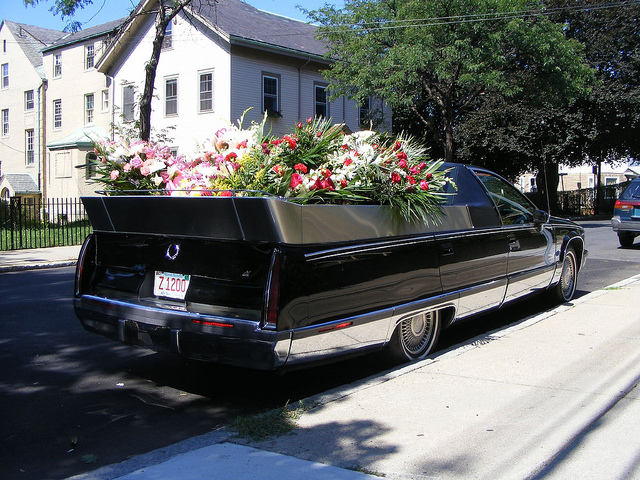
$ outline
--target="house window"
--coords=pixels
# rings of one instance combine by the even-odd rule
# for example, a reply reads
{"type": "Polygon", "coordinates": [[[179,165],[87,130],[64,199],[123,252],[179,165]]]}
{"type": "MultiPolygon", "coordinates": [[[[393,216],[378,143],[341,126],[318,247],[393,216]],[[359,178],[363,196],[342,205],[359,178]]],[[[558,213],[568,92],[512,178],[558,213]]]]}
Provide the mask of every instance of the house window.
{"type": "Polygon", "coordinates": [[[94,93],[85,95],[85,124],[89,124],[93,123],[94,119],[94,93]]]}
{"type": "Polygon", "coordinates": [[[178,111],[178,82],[177,78],[171,78],[165,80],[165,116],[177,115],[178,111]]]}
{"type": "Polygon", "coordinates": [[[133,85],[125,85],[123,88],[123,121],[128,122],[134,121],[135,115],[135,103],[134,94],[135,90],[133,85]]]}
{"type": "Polygon", "coordinates": [[[208,72],[206,73],[201,73],[199,77],[199,112],[208,112],[213,111],[213,72],[208,72]]]}
{"type": "Polygon", "coordinates": [[[616,177],[605,177],[605,198],[608,199],[614,199],[617,197],[616,192],[616,186],[618,183],[618,178],[616,177]]]}
{"type": "Polygon", "coordinates": [[[53,111],[54,129],[58,129],[62,128],[62,101],[59,99],[53,101],[53,111]]]}
{"type": "Polygon", "coordinates": [[[162,49],[171,49],[172,47],[172,21],[170,21],[167,25],[165,31],[165,35],[163,40],[162,49]]]}
{"type": "Polygon", "coordinates": [[[329,109],[328,106],[327,93],[327,89],[326,85],[322,85],[316,84],[314,86],[315,108],[315,116],[318,117],[328,118],[329,109]]]}
{"type": "Polygon", "coordinates": [[[5,137],[9,135],[9,109],[3,109],[2,112],[2,136],[5,137]]]}
{"type": "Polygon", "coordinates": [[[72,176],[72,172],[71,151],[63,151],[61,152],[55,152],[54,157],[54,174],[55,178],[69,178],[72,176]]]}
{"type": "Polygon", "coordinates": [[[5,89],[9,87],[9,67],[8,63],[6,63],[1,65],[1,89],[5,89]]]}
{"type": "Polygon", "coordinates": [[[359,106],[359,125],[364,128],[369,126],[371,119],[371,97],[367,97],[361,102],[359,106]]]}
{"type": "Polygon", "coordinates": [[[33,110],[35,106],[34,99],[34,90],[24,91],[24,108],[26,112],[33,110]]]}
{"type": "Polygon", "coordinates": [[[25,132],[25,160],[26,166],[33,166],[35,162],[34,136],[34,129],[26,129],[25,132]]]}
{"type": "Polygon", "coordinates": [[[109,91],[110,90],[106,89],[102,91],[102,111],[104,112],[108,112],[109,108],[109,91]]]}
{"type": "Polygon", "coordinates": [[[85,178],[90,179],[97,174],[97,169],[96,164],[98,156],[93,152],[87,152],[85,156],[85,178]]]}
{"type": "Polygon", "coordinates": [[[279,95],[280,80],[279,76],[263,75],[262,78],[262,83],[263,111],[266,111],[269,116],[274,116],[281,117],[279,95]]]}
{"type": "Polygon", "coordinates": [[[54,78],[56,77],[60,77],[62,74],[62,53],[58,53],[54,55],[54,70],[53,74],[54,78]]]}
{"type": "Polygon", "coordinates": [[[85,46],[85,69],[90,69],[94,67],[95,57],[95,51],[94,44],[90,44],[85,46]]]}

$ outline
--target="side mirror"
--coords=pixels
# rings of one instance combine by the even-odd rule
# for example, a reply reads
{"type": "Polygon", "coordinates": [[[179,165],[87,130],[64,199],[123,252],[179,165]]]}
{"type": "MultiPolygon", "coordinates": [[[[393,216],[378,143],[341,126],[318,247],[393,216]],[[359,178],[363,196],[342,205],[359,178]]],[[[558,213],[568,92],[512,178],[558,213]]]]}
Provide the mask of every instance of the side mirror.
{"type": "Polygon", "coordinates": [[[533,220],[535,224],[543,224],[548,222],[550,217],[548,213],[542,210],[535,210],[533,214],[533,220]]]}

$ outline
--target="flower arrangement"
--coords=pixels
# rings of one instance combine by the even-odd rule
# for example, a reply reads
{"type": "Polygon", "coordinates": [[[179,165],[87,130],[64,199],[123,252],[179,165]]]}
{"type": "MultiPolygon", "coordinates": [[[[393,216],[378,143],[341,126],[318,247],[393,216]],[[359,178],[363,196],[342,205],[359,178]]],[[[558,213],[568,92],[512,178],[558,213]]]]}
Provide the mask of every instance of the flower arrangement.
{"type": "Polygon", "coordinates": [[[396,138],[370,131],[345,134],[341,126],[324,119],[310,118],[305,122],[299,122],[292,133],[278,137],[263,137],[264,121],[244,130],[241,119],[237,125],[228,125],[217,130],[212,137],[200,145],[194,159],[173,156],[167,147],[158,144],[139,142],[101,142],[96,147],[99,181],[112,190],[147,190],[168,195],[237,196],[254,196],[275,195],[298,203],[361,204],[388,205],[398,210],[407,220],[425,222],[439,219],[446,184],[455,187],[442,168],[442,161],[428,161],[425,148],[409,137],[401,135],[396,138]]]}

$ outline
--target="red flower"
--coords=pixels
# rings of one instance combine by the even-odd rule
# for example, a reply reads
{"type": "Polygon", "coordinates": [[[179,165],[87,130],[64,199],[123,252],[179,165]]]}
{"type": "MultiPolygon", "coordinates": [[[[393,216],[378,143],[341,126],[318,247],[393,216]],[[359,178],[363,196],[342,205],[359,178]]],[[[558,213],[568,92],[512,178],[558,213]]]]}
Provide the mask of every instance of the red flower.
{"type": "Polygon", "coordinates": [[[297,144],[296,139],[290,136],[286,135],[282,138],[287,141],[291,150],[293,150],[296,148],[297,144]]]}
{"type": "Polygon", "coordinates": [[[304,179],[305,178],[301,175],[297,173],[293,173],[291,179],[290,186],[293,190],[294,189],[299,185],[303,183],[304,179]]]}
{"type": "Polygon", "coordinates": [[[400,152],[396,154],[396,156],[398,159],[399,160],[407,160],[407,154],[404,152],[400,152]]]}
{"type": "Polygon", "coordinates": [[[281,144],[283,140],[281,139],[276,139],[271,141],[271,144],[273,144],[277,146],[281,144]]]}
{"type": "Polygon", "coordinates": [[[407,178],[408,182],[412,185],[416,184],[416,180],[415,179],[412,175],[408,175],[407,178]]]}
{"type": "Polygon", "coordinates": [[[307,167],[303,164],[301,163],[297,163],[299,164],[294,165],[294,169],[299,172],[306,174],[308,170],[307,171],[307,167]]]}
{"type": "Polygon", "coordinates": [[[348,186],[348,182],[344,179],[343,178],[340,182],[342,187],[345,188],[348,186]]]}
{"type": "Polygon", "coordinates": [[[402,178],[399,173],[395,172],[393,172],[391,176],[391,179],[392,183],[400,183],[402,179],[402,178]]]}
{"type": "Polygon", "coordinates": [[[431,180],[433,177],[432,173],[428,173],[426,176],[427,181],[428,180],[431,180]]]}
{"type": "Polygon", "coordinates": [[[393,149],[393,151],[395,151],[399,150],[402,146],[401,142],[399,141],[397,141],[394,146],[393,149]]]}
{"type": "Polygon", "coordinates": [[[343,163],[344,166],[348,166],[352,164],[353,162],[354,161],[350,158],[347,158],[343,163]]]}
{"type": "Polygon", "coordinates": [[[225,158],[226,161],[231,161],[237,158],[237,154],[234,152],[230,152],[225,158]]]}
{"type": "Polygon", "coordinates": [[[420,183],[420,188],[424,191],[430,190],[429,189],[429,185],[427,181],[426,180],[422,180],[420,183]]]}
{"type": "Polygon", "coordinates": [[[406,160],[402,159],[401,159],[398,164],[400,168],[404,168],[403,169],[407,167],[407,163],[406,160]]]}
{"type": "Polygon", "coordinates": [[[303,125],[302,126],[302,122],[298,122],[296,126],[298,129],[302,129],[303,125]]]}
{"type": "Polygon", "coordinates": [[[276,173],[277,175],[282,176],[284,175],[284,171],[283,167],[279,165],[275,165],[272,169],[272,171],[276,173]]]}
{"type": "Polygon", "coordinates": [[[219,193],[219,196],[228,197],[232,197],[233,195],[234,194],[230,191],[223,191],[219,193]]]}

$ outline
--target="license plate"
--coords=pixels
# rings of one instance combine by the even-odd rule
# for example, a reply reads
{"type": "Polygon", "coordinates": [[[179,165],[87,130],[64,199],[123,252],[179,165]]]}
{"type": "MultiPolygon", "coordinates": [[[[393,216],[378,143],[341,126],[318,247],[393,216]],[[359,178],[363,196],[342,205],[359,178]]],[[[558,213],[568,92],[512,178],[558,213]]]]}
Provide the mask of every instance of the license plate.
{"type": "Polygon", "coordinates": [[[154,281],[154,296],[180,300],[184,300],[190,281],[190,275],[156,271],[154,281]]]}

